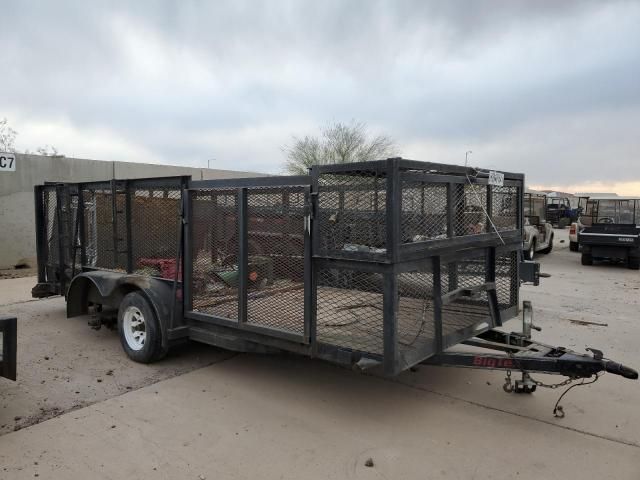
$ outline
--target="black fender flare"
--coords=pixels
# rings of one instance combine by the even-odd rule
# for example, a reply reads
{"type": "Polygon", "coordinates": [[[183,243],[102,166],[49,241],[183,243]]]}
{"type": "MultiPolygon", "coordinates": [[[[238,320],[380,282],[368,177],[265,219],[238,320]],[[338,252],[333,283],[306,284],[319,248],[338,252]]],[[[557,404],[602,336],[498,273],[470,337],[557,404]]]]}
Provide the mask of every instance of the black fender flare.
{"type": "MultiPolygon", "coordinates": [[[[146,276],[128,274],[101,270],[81,273],[75,276],[70,283],[67,294],[67,319],[88,313],[90,291],[94,289],[103,304],[117,309],[121,301],[127,294],[135,291],[139,292],[147,299],[155,313],[160,325],[162,334],[162,346],[166,347],[168,343],[168,331],[173,305],[173,286],[170,282],[146,276]]],[[[177,308],[179,302],[175,302],[177,308]]]]}

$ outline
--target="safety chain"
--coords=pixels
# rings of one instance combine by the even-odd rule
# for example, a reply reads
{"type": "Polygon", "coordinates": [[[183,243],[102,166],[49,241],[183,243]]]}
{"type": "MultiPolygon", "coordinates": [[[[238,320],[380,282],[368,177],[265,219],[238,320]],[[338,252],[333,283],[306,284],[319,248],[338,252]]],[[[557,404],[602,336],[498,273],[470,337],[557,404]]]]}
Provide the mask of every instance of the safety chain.
{"type": "MultiPolygon", "coordinates": [[[[569,377],[562,382],[554,384],[546,384],[540,381],[536,380],[529,376],[529,378],[535,385],[543,388],[556,389],[568,385],[578,378],[569,377]]],[[[503,389],[510,394],[514,389],[514,387],[511,378],[512,371],[507,369],[506,373],[505,384],[503,385],[503,389]]]]}
{"type": "Polygon", "coordinates": [[[570,384],[571,383],[577,379],[569,376],[567,379],[562,382],[554,384],[546,384],[540,381],[534,380],[536,379],[531,378],[534,384],[540,387],[552,389],[556,389],[570,384]]]}

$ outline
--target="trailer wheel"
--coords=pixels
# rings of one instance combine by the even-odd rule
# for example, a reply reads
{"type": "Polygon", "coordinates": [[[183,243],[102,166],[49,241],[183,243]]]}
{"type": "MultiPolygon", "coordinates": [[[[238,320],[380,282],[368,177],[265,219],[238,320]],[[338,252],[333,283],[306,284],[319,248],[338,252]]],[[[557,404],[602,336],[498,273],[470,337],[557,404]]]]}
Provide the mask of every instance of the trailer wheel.
{"type": "Polygon", "coordinates": [[[149,363],[161,358],[166,354],[166,350],[162,348],[161,332],[159,323],[148,301],[138,292],[133,292],[126,295],[122,301],[118,311],[118,330],[122,346],[129,358],[140,363],[149,363]]]}
{"type": "Polygon", "coordinates": [[[634,270],[639,270],[640,268],[640,257],[629,257],[628,260],[628,268],[634,270]]]}
{"type": "Polygon", "coordinates": [[[579,250],[579,246],[578,242],[574,242],[570,241],[569,247],[570,251],[577,251],[579,250]]]}
{"type": "Polygon", "coordinates": [[[583,253],[581,257],[581,264],[584,265],[592,265],[593,263],[593,258],[591,254],[583,253]]]}

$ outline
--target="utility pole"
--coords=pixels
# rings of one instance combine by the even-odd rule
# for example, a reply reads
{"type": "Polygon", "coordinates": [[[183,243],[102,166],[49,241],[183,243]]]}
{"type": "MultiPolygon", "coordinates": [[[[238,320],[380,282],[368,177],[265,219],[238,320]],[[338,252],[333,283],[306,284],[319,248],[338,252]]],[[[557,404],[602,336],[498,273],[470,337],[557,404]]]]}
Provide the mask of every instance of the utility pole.
{"type": "Polygon", "coordinates": [[[468,165],[468,155],[474,153],[470,150],[465,152],[465,167],[469,166],[468,165]]]}

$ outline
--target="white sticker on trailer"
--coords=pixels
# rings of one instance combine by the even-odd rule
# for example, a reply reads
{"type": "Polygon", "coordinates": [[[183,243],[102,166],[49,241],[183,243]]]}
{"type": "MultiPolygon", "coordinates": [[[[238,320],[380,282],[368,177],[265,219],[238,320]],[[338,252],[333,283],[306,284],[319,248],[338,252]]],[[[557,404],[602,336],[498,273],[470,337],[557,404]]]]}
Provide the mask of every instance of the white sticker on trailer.
{"type": "Polygon", "coordinates": [[[12,172],[16,171],[16,161],[15,154],[9,153],[0,152],[0,172],[5,172],[7,171],[12,172]]]}
{"type": "Polygon", "coordinates": [[[504,184],[504,174],[500,172],[492,171],[490,171],[489,174],[488,184],[490,185],[499,186],[503,186],[504,184]]]}

